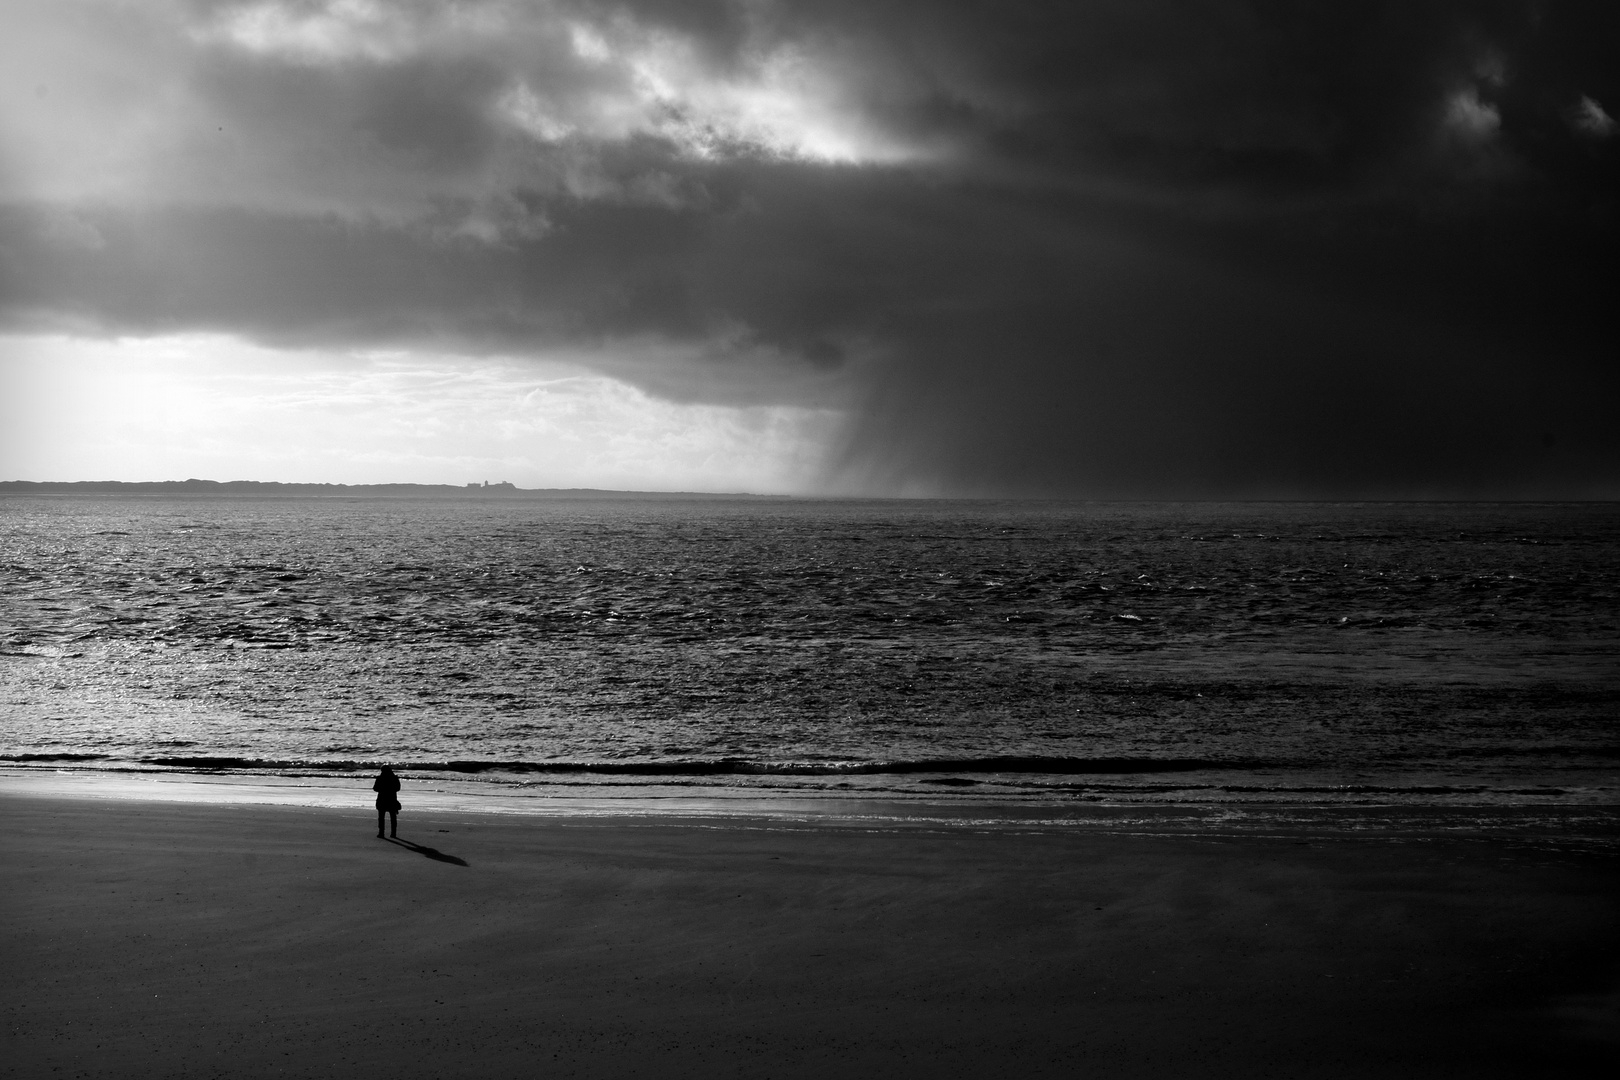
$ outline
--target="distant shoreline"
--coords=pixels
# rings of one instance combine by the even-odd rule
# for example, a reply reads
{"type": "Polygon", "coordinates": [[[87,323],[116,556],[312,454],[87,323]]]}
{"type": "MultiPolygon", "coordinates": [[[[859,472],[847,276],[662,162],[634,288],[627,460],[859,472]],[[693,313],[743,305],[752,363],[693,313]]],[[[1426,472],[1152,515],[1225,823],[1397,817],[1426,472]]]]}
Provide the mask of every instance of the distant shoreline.
{"type": "Polygon", "coordinates": [[[183,481],[130,482],[110,481],[49,482],[19,481],[0,481],[0,495],[81,495],[229,497],[262,496],[469,499],[627,499],[650,500],[702,498],[706,499],[776,501],[790,500],[794,496],[746,493],[637,491],[585,488],[521,489],[509,483],[465,485],[397,483],[393,484],[364,484],[298,483],[188,479],[183,481]]]}
{"type": "Polygon", "coordinates": [[[188,479],[183,481],[0,481],[0,496],[81,496],[363,498],[535,501],[635,500],[650,501],[706,500],[752,502],[825,502],[1082,503],[1104,505],[1356,505],[1615,505],[1620,497],[1395,496],[1388,495],[1293,497],[1234,496],[1223,498],[1164,497],[1098,497],[1047,495],[868,496],[765,494],[744,492],[656,491],[584,488],[520,488],[507,482],[463,485],[402,483],[368,484],[301,483],[188,479]]]}

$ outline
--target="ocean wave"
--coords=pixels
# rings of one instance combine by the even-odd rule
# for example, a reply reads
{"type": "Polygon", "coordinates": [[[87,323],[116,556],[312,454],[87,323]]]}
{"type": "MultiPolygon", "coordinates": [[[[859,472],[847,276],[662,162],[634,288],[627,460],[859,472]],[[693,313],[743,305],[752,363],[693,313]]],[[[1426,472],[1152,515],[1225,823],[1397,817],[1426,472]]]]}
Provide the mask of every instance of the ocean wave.
{"type": "Polygon", "coordinates": [[[57,646],[24,644],[19,646],[0,647],[0,656],[47,658],[75,658],[83,656],[83,652],[72,652],[57,646]]]}
{"type": "Polygon", "coordinates": [[[1445,756],[1455,758],[1484,759],[1489,758],[1539,757],[1572,757],[1605,759],[1620,758],[1620,746],[1529,745],[1521,747],[1506,746],[1488,747],[1473,747],[1449,751],[1445,756]]]}
{"type": "MultiPolygon", "coordinates": [[[[735,758],[640,761],[522,761],[476,760],[400,761],[388,763],[398,769],[427,772],[589,774],[651,776],[793,775],[977,773],[1059,774],[1063,775],[1183,772],[1207,770],[1253,769],[1277,763],[1191,758],[1015,756],[977,757],[868,761],[766,760],[735,758]]],[[[144,765],[197,769],[309,769],[347,771],[377,767],[381,762],[264,759],[228,756],[163,756],[138,757],[144,765]]]]}

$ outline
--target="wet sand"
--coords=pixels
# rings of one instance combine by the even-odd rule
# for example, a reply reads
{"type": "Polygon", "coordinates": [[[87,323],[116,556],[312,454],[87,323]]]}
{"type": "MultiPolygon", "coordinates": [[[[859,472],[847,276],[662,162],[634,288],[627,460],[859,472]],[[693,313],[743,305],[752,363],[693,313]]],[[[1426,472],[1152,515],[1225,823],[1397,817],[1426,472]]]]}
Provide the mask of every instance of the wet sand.
{"type": "Polygon", "coordinates": [[[1613,858],[1480,837],[1291,834],[1237,836],[1134,829],[982,829],[661,817],[554,818],[423,811],[402,815],[402,844],[375,839],[369,810],[192,804],[0,794],[3,941],[0,945],[0,1059],[8,1076],[615,1077],[1182,1077],[1611,1076],[1620,1062],[1616,1003],[1620,932],[1620,869],[1613,858]]]}

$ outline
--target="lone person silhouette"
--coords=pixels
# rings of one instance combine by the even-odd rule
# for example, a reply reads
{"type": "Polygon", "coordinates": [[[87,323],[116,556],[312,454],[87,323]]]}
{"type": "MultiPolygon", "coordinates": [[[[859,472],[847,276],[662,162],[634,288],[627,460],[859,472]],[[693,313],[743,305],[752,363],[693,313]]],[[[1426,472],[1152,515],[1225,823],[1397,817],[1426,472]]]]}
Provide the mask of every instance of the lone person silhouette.
{"type": "Polygon", "coordinates": [[[397,797],[401,784],[399,779],[388,765],[384,765],[373,784],[373,790],[377,792],[376,805],[377,810],[378,838],[384,838],[384,813],[390,818],[392,836],[397,837],[397,815],[401,807],[397,797]]]}

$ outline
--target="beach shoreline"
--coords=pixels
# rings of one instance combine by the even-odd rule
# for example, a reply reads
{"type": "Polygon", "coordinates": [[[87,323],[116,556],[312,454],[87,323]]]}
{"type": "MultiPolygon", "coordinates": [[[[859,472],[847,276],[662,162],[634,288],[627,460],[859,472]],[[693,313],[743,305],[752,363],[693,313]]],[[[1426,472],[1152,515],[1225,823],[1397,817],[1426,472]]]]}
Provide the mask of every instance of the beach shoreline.
{"type": "MultiPolygon", "coordinates": [[[[403,775],[404,821],[419,813],[552,819],[582,818],[713,821],[738,827],[791,824],[882,830],[888,829],[1113,831],[1202,836],[1362,836],[1409,843],[1435,837],[1620,855],[1620,805],[1547,802],[1512,805],[1458,801],[1391,802],[1375,799],[1311,802],[1257,799],[1249,802],[1149,799],[1016,797],[980,791],[800,791],[744,786],[591,783],[510,786],[403,775]]],[[[197,805],[298,807],[370,813],[372,775],[293,776],[23,768],[0,768],[0,796],[63,798],[197,805]]]]}
{"type": "Polygon", "coordinates": [[[1523,840],[1514,830],[1233,828],[1091,808],[1093,827],[681,813],[493,814],[407,803],[399,844],[374,838],[371,808],[24,794],[1,785],[7,924],[3,1010],[16,1075],[196,1076],[523,1076],[1085,1075],[1154,1076],[1597,1076],[1620,1062],[1614,1011],[1620,982],[1620,873],[1611,852],[1523,840]]]}

